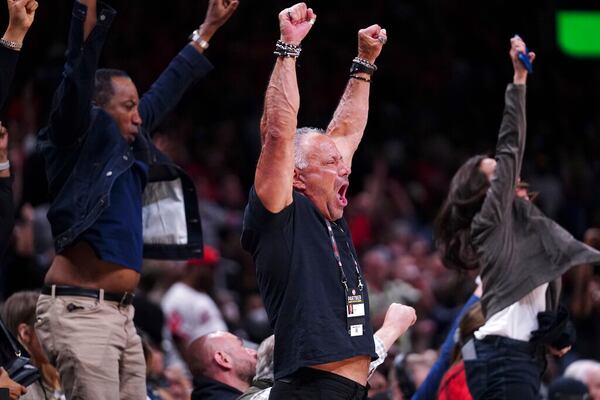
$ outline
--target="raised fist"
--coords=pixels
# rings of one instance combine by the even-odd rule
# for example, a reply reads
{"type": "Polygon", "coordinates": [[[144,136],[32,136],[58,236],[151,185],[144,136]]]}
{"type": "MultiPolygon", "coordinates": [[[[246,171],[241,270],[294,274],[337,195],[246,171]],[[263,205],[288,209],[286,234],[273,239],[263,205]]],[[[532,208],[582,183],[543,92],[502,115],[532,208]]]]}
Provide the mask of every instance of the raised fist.
{"type": "Polygon", "coordinates": [[[527,48],[525,42],[517,35],[510,39],[511,44],[511,48],[509,52],[511,60],[513,65],[515,76],[515,83],[524,83],[523,79],[526,79],[528,71],[523,65],[517,56],[521,53],[526,54],[532,64],[535,59],[536,55],[532,52],[527,52],[527,48]]]}
{"type": "Polygon", "coordinates": [[[388,309],[385,316],[384,320],[383,325],[392,328],[396,331],[398,336],[402,335],[411,326],[417,321],[415,309],[411,307],[397,303],[392,303],[388,309]]]}
{"type": "Polygon", "coordinates": [[[288,44],[299,45],[304,38],[308,33],[316,20],[316,15],[311,8],[307,8],[306,3],[299,3],[289,8],[285,9],[279,13],[280,35],[280,40],[288,44]]]}
{"type": "Polygon", "coordinates": [[[370,63],[374,63],[381,52],[383,46],[387,40],[387,35],[386,30],[381,28],[379,25],[375,24],[364,29],[359,30],[358,35],[358,57],[368,60],[370,63]]]}
{"type": "Polygon", "coordinates": [[[213,26],[217,28],[221,27],[233,14],[237,8],[239,4],[239,0],[209,0],[208,8],[205,20],[205,23],[213,26]]]}
{"type": "Polygon", "coordinates": [[[7,0],[9,13],[9,30],[13,30],[24,35],[31,26],[34,20],[35,12],[38,7],[38,2],[34,0],[7,0]]]}

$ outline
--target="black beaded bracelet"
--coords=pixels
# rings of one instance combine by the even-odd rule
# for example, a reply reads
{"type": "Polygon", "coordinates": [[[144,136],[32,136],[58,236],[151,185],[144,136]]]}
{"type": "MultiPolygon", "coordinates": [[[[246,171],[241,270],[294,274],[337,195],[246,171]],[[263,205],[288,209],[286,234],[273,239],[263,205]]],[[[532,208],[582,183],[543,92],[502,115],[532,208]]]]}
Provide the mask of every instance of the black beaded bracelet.
{"type": "Polygon", "coordinates": [[[301,50],[301,46],[287,43],[278,40],[276,44],[276,48],[274,54],[280,57],[289,57],[296,58],[300,56],[301,50]]]}
{"type": "Polygon", "coordinates": [[[355,57],[352,62],[352,65],[349,73],[354,74],[359,72],[363,72],[369,74],[367,75],[372,75],[377,69],[376,65],[371,63],[367,60],[363,59],[359,57],[355,57]]]}
{"type": "Polygon", "coordinates": [[[351,74],[350,77],[352,79],[354,79],[369,83],[371,82],[371,79],[351,74]]]}

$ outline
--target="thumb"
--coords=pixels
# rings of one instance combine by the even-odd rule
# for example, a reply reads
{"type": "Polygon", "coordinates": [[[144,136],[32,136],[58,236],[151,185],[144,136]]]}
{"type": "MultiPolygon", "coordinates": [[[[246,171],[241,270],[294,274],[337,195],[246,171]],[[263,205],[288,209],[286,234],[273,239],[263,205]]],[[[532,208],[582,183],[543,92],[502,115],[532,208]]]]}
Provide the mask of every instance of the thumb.
{"type": "Polygon", "coordinates": [[[232,12],[236,10],[239,4],[239,1],[231,1],[226,8],[229,12],[232,12]]]}

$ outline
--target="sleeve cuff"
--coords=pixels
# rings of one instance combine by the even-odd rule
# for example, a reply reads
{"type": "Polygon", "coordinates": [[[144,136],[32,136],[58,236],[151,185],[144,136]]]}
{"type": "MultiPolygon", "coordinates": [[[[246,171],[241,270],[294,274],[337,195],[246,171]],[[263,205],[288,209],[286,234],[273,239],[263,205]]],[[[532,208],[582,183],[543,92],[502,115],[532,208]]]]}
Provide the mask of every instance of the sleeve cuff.
{"type": "Polygon", "coordinates": [[[373,337],[375,348],[378,358],[370,363],[369,370],[369,379],[374,372],[375,372],[376,368],[384,362],[387,355],[387,351],[383,342],[376,334],[373,337]]]}

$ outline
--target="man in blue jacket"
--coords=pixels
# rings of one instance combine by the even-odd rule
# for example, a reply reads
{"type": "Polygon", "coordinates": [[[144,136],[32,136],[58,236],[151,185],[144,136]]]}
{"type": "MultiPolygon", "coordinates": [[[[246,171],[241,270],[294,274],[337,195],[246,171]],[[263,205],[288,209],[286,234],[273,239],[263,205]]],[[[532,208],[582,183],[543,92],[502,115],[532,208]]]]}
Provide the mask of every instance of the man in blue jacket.
{"type": "Polygon", "coordinates": [[[39,133],[39,144],[46,161],[49,188],[53,201],[48,213],[57,254],[45,278],[45,286],[38,302],[36,331],[50,358],[58,367],[67,399],[146,399],[145,364],[140,340],[133,323],[132,293],[138,284],[143,258],[184,258],[198,256],[202,248],[201,230],[194,187],[189,177],[153,145],[149,134],[176,105],[186,91],[213,67],[203,55],[213,34],[224,24],[237,8],[238,0],[210,0],[206,20],[190,37],[190,43],[176,56],[147,93],[139,99],[136,87],[126,73],[116,70],[97,70],[98,60],[110,26],[116,12],[108,5],[91,0],[78,0],[74,5],[63,78],[56,92],[48,125],[39,133]]]}

